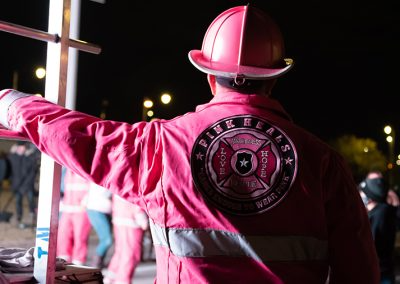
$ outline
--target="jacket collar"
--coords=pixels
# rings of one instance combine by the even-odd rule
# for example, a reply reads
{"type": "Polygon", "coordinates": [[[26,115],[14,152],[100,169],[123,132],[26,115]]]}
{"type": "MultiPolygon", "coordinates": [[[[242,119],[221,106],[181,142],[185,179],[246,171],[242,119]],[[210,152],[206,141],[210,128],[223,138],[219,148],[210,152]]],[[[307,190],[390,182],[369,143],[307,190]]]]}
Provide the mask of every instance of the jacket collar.
{"type": "Polygon", "coordinates": [[[284,109],[280,103],[276,100],[269,97],[253,94],[243,94],[229,91],[229,92],[218,93],[218,94],[214,96],[210,102],[206,104],[199,105],[196,107],[196,111],[200,111],[206,108],[210,107],[214,105],[229,104],[239,104],[248,105],[259,108],[265,109],[271,112],[288,120],[292,121],[290,116],[284,109]]]}

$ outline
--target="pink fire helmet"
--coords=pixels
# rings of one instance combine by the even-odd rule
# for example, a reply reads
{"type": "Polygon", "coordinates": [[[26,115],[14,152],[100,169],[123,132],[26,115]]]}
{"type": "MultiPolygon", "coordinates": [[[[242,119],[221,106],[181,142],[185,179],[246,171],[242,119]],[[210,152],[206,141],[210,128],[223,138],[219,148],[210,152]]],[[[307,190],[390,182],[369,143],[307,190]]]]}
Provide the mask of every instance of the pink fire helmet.
{"type": "Polygon", "coordinates": [[[189,59],[193,65],[202,72],[222,77],[261,80],[278,77],[290,70],[293,65],[293,60],[284,58],[284,42],[279,28],[271,18],[261,10],[248,5],[234,7],[227,10],[222,13],[212,22],[207,31],[204,38],[201,50],[191,50],[189,53],[189,59]]]}

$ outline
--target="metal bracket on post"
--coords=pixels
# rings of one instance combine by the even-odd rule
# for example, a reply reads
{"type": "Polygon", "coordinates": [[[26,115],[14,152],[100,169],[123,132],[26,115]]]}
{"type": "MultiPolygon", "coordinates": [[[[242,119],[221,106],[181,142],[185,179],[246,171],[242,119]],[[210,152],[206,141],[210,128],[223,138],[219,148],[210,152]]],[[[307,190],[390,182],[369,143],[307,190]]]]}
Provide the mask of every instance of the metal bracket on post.
{"type": "MultiPolygon", "coordinates": [[[[69,47],[96,54],[99,54],[101,50],[99,46],[85,42],[69,38],[70,30],[71,4],[71,0],[50,0],[49,17],[49,33],[38,30],[29,28],[22,26],[0,21],[0,31],[4,31],[39,40],[48,42],[47,51],[47,61],[46,66],[47,72],[45,94],[46,99],[60,105],[65,106],[66,100],[68,64],[68,55],[69,47]]],[[[39,187],[38,216],[36,233],[34,276],[35,280],[39,283],[51,284],[55,282],[56,258],[57,239],[60,193],[61,173],[61,166],[52,159],[43,153],[41,156],[41,163],[39,187]]],[[[7,139],[26,140],[26,138],[21,136],[16,132],[0,128],[0,139],[7,139]]]]}

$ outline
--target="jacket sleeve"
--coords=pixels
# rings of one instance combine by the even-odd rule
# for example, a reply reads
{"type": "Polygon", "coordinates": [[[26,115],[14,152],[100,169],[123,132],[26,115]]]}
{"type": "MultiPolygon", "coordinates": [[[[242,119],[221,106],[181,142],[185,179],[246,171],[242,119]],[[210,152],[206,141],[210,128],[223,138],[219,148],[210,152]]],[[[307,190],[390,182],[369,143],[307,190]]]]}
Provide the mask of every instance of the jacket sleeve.
{"type": "Polygon", "coordinates": [[[14,131],[27,138],[42,152],[48,155],[60,164],[69,168],[83,177],[116,193],[134,202],[138,195],[138,177],[140,170],[141,139],[144,135],[145,122],[140,122],[132,125],[127,123],[105,120],[76,111],[69,110],[37,96],[30,96],[16,91],[4,92],[0,94],[0,123],[9,129],[14,131]]]}
{"type": "Polygon", "coordinates": [[[325,201],[326,215],[328,221],[329,245],[330,281],[331,284],[348,283],[356,283],[375,284],[379,283],[380,275],[378,260],[372,236],[371,229],[368,217],[349,167],[339,155],[334,153],[325,160],[323,182],[326,189],[325,201]]]}

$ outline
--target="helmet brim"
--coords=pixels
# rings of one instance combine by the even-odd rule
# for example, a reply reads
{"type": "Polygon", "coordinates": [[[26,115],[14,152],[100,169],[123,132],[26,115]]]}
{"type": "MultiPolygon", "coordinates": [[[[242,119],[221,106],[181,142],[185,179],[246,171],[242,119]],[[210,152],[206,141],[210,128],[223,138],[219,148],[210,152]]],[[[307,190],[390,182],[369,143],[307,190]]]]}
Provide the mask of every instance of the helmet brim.
{"type": "Polygon", "coordinates": [[[211,62],[204,57],[201,50],[191,50],[188,55],[190,61],[196,68],[205,73],[223,77],[234,78],[240,76],[244,78],[256,80],[271,79],[278,77],[286,73],[293,67],[292,63],[282,68],[263,68],[251,66],[242,66],[230,64],[226,64],[215,62],[211,62]]]}

